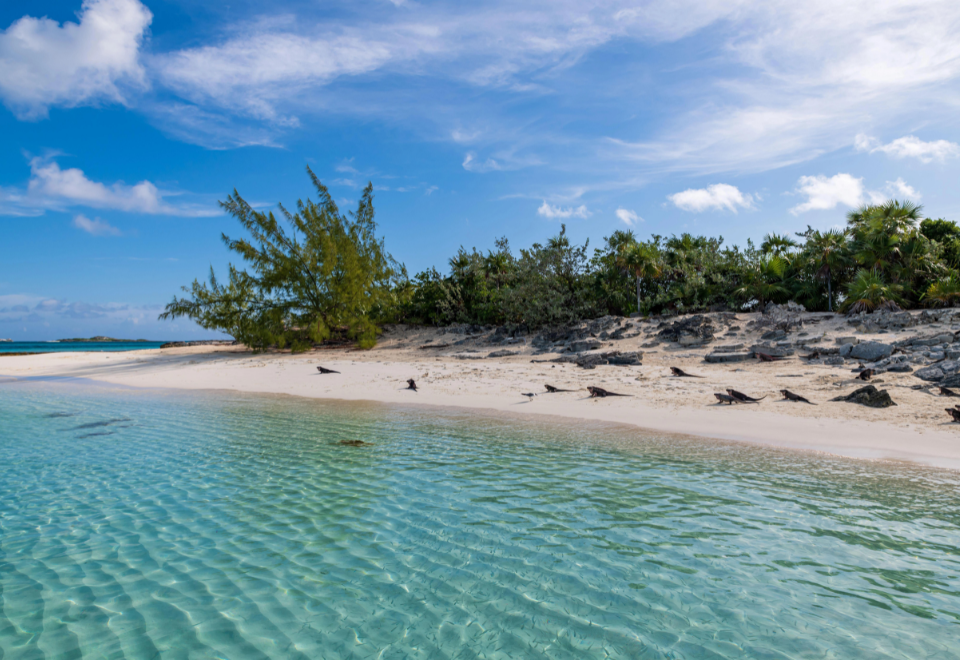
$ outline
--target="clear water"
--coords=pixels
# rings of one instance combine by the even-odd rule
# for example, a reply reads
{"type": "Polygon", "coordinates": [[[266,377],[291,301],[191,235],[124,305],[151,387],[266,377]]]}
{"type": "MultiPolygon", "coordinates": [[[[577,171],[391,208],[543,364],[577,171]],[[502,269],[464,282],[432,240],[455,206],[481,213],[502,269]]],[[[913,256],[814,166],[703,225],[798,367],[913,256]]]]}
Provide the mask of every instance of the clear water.
{"type": "Polygon", "coordinates": [[[615,427],[555,425],[433,411],[222,394],[201,396],[59,384],[0,382],[0,657],[5,658],[837,658],[958,658],[960,653],[960,480],[955,473],[654,437],[615,427]],[[373,446],[343,447],[339,440],[365,440],[373,446]]]}
{"type": "Polygon", "coordinates": [[[15,341],[13,342],[0,342],[0,354],[24,352],[28,353],[45,352],[75,352],[80,351],[111,352],[152,349],[159,348],[164,342],[43,342],[15,341]]]}

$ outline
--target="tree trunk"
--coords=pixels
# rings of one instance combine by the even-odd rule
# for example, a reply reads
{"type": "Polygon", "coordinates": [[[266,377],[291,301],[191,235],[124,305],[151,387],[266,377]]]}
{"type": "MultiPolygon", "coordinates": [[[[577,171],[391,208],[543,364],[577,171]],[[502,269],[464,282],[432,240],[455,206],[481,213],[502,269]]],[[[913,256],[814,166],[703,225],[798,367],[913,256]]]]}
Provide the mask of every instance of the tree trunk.
{"type": "Polygon", "coordinates": [[[832,284],[831,279],[828,275],[828,311],[832,313],[832,284]]]}
{"type": "Polygon", "coordinates": [[[640,277],[641,276],[637,275],[636,280],[636,287],[637,299],[638,309],[637,311],[639,315],[641,311],[641,294],[640,277]]]}

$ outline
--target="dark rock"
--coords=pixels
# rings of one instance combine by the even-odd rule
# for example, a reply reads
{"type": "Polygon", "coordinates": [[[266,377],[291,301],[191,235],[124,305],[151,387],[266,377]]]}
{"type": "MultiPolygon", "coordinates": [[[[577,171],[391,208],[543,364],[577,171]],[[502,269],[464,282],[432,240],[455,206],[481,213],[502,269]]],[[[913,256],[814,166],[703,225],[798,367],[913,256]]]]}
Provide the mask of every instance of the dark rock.
{"type": "Polygon", "coordinates": [[[795,351],[792,347],[786,346],[755,344],[748,349],[753,353],[760,352],[775,357],[787,357],[795,354],[795,351]]]}
{"type": "Polygon", "coordinates": [[[694,315],[681,318],[671,323],[665,323],[663,328],[659,331],[658,336],[669,341],[682,343],[684,345],[693,345],[712,341],[716,330],[711,319],[703,315],[694,315]]]}
{"type": "Polygon", "coordinates": [[[567,346],[567,350],[578,353],[586,351],[595,350],[601,348],[604,344],[598,340],[581,340],[572,342],[567,346]]]}
{"type": "Polygon", "coordinates": [[[909,373],[913,371],[913,367],[908,364],[904,363],[899,363],[886,368],[885,371],[889,372],[898,373],[909,373]]]}
{"type": "Polygon", "coordinates": [[[883,408],[897,405],[892,400],[889,394],[886,390],[878,390],[874,385],[867,385],[847,395],[834,398],[830,401],[841,402],[850,402],[876,408],[883,408]]]}
{"type": "Polygon", "coordinates": [[[501,350],[490,352],[486,357],[489,358],[498,358],[518,355],[519,351],[501,350]]]}
{"type": "Polygon", "coordinates": [[[937,366],[929,366],[915,371],[914,375],[922,380],[934,382],[938,382],[942,380],[944,376],[943,371],[937,366]]]}
{"type": "Polygon", "coordinates": [[[873,362],[883,359],[890,356],[893,350],[893,346],[877,342],[862,342],[852,346],[850,356],[857,359],[873,362]]]}
{"type": "Polygon", "coordinates": [[[754,359],[754,354],[749,352],[715,352],[705,356],[704,360],[709,363],[726,363],[746,361],[754,359]]]}

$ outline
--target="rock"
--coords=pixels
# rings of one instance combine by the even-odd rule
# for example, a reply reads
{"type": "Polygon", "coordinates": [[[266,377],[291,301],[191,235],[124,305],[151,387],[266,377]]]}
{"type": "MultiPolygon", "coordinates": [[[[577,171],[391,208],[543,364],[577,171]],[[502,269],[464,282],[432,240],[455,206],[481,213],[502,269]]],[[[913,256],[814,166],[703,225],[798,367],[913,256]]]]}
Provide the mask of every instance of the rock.
{"type": "Polygon", "coordinates": [[[603,346],[602,342],[597,340],[582,340],[580,341],[573,341],[567,346],[567,350],[578,353],[598,349],[603,346]]]}
{"type": "Polygon", "coordinates": [[[518,355],[520,351],[501,350],[490,352],[486,357],[489,358],[497,358],[518,355]]]}
{"type": "Polygon", "coordinates": [[[835,342],[839,345],[853,344],[854,345],[859,343],[859,339],[855,337],[849,336],[843,337],[836,337],[835,342]]]}
{"type": "Polygon", "coordinates": [[[913,374],[922,380],[934,382],[942,381],[944,375],[943,371],[937,366],[930,366],[918,370],[913,374]]]}
{"type": "Polygon", "coordinates": [[[863,342],[853,346],[851,353],[852,358],[874,362],[892,355],[893,345],[885,344],[878,342],[863,342]]]}
{"type": "Polygon", "coordinates": [[[664,322],[658,336],[672,342],[679,342],[683,345],[688,346],[707,343],[713,340],[715,333],[715,328],[711,319],[703,315],[694,315],[681,318],[671,323],[664,322]]]}
{"type": "Polygon", "coordinates": [[[733,352],[738,351],[745,346],[741,343],[733,344],[717,346],[713,349],[715,353],[726,352],[733,352]]]}
{"type": "MultiPolygon", "coordinates": [[[[601,365],[628,366],[639,366],[643,355],[640,351],[625,353],[618,351],[610,351],[599,353],[589,353],[580,355],[572,359],[579,367],[586,369],[593,369],[597,366],[601,365]]],[[[568,358],[562,361],[570,361],[570,358],[568,358]]]]}
{"type": "Polygon", "coordinates": [[[945,359],[945,352],[941,351],[932,351],[926,356],[930,359],[934,361],[939,361],[945,359]]]}
{"type": "Polygon", "coordinates": [[[755,344],[749,348],[751,353],[761,352],[774,357],[787,357],[795,354],[795,350],[788,346],[755,344]]]}
{"type": "Polygon", "coordinates": [[[832,366],[843,365],[845,361],[844,358],[837,355],[831,355],[823,360],[823,364],[832,366]]]}
{"type": "Polygon", "coordinates": [[[867,385],[847,395],[834,398],[830,401],[850,402],[877,408],[883,408],[897,405],[892,400],[889,394],[886,390],[879,390],[873,385],[867,385]]]}
{"type": "Polygon", "coordinates": [[[954,335],[951,333],[942,333],[944,334],[937,335],[935,339],[936,339],[938,344],[949,344],[954,342],[954,335]]]}
{"type": "Polygon", "coordinates": [[[909,373],[913,371],[913,368],[909,364],[905,363],[899,363],[889,367],[884,370],[888,372],[901,373],[909,373]]]}
{"type": "Polygon", "coordinates": [[[776,329],[764,333],[761,337],[762,340],[778,340],[783,339],[788,335],[785,331],[781,329],[776,329]]]}
{"type": "Polygon", "coordinates": [[[938,382],[938,385],[951,388],[960,387],[960,373],[954,374],[942,377],[944,378],[938,382]]]}
{"type": "Polygon", "coordinates": [[[715,352],[705,356],[704,360],[709,363],[727,363],[747,361],[754,359],[754,354],[749,352],[715,352]]]}
{"type": "Polygon", "coordinates": [[[640,366],[642,363],[642,352],[630,352],[608,358],[607,363],[614,366],[640,366]]]}

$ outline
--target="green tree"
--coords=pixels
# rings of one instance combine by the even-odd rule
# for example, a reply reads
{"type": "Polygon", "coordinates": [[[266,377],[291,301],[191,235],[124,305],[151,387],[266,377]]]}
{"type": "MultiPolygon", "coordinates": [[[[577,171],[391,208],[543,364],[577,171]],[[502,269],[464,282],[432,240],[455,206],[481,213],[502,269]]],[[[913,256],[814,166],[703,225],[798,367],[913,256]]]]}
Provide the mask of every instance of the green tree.
{"type": "Polygon", "coordinates": [[[860,269],[847,287],[847,297],[844,303],[844,309],[850,313],[870,312],[882,309],[900,309],[900,305],[904,302],[901,285],[885,281],[879,273],[873,270],[860,269]]]}
{"type": "Polygon", "coordinates": [[[850,261],[848,237],[845,232],[838,230],[831,230],[824,232],[808,229],[804,248],[812,258],[816,267],[815,276],[818,280],[827,282],[827,289],[828,311],[832,312],[833,296],[832,284],[836,275],[849,265],[850,261]]]}
{"type": "Polygon", "coordinates": [[[776,256],[783,256],[798,246],[797,242],[785,235],[780,235],[775,232],[765,235],[760,248],[762,253],[770,253],[776,256]]]}
{"type": "Polygon", "coordinates": [[[406,279],[403,270],[384,249],[383,241],[376,238],[372,185],[365,187],[356,211],[344,216],[310,168],[306,168],[319,196],[319,202],[298,200],[296,214],[279,206],[284,223],[273,214],[256,211],[235,190],[221,206],[249,233],[249,238],[233,239],[224,234],[222,238],[228,249],[240,255],[250,271],[230,266],[228,285],[219,285],[212,271],[209,283],[195,282],[182,290],[191,295],[173,300],[159,318],[189,317],[204,328],[223,331],[258,351],[272,345],[290,346],[297,351],[334,336],[357,340],[361,348],[374,346],[379,324],[395,306],[395,284],[406,279]]]}

